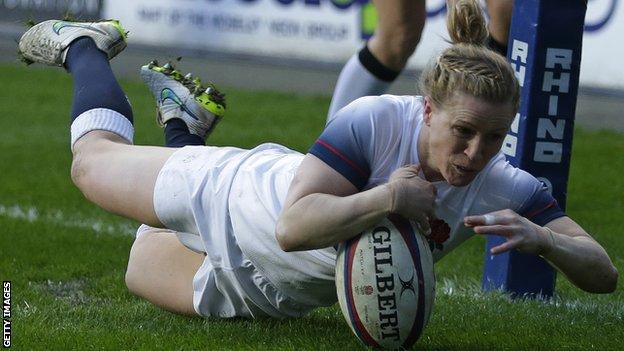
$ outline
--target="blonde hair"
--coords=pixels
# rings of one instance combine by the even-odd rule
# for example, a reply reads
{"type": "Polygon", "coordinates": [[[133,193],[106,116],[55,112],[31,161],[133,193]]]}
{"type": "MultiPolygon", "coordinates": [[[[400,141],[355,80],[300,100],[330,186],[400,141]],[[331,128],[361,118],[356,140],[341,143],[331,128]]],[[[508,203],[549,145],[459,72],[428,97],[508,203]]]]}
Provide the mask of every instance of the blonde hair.
{"type": "Polygon", "coordinates": [[[511,67],[504,57],[488,49],[485,45],[488,35],[485,19],[476,0],[448,0],[447,28],[453,45],[442,52],[422,73],[420,81],[420,88],[423,94],[429,97],[438,106],[442,106],[458,91],[484,100],[493,103],[510,103],[513,108],[513,113],[517,112],[519,104],[519,86],[511,67]]]}

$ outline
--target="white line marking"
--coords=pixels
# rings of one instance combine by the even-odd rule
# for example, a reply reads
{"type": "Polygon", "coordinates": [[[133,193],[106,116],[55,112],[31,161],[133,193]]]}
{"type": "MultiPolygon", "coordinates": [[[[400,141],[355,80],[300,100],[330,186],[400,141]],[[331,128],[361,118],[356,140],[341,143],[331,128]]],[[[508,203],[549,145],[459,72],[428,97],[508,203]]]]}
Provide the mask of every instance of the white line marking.
{"type": "Polygon", "coordinates": [[[118,235],[129,235],[134,236],[136,232],[136,227],[129,222],[113,223],[107,223],[99,219],[91,218],[87,218],[76,216],[69,216],[60,210],[54,210],[50,211],[42,210],[32,206],[6,205],[0,204],[0,217],[7,217],[13,219],[24,220],[31,223],[40,222],[57,225],[68,228],[77,229],[83,229],[93,231],[99,234],[118,235]]]}

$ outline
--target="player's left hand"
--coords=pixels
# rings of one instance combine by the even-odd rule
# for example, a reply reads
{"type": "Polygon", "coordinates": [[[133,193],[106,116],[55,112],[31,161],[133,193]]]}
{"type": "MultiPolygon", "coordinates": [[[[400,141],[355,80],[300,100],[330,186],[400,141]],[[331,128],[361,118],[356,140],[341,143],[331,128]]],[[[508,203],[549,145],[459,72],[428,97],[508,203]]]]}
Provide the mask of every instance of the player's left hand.
{"type": "Polygon", "coordinates": [[[476,216],[466,216],[464,219],[465,226],[472,227],[475,233],[480,234],[500,236],[506,238],[506,242],[491,249],[491,254],[499,254],[514,249],[524,253],[530,253],[538,255],[544,254],[548,252],[552,249],[553,243],[551,235],[547,229],[535,224],[511,210],[507,209],[476,216]]]}

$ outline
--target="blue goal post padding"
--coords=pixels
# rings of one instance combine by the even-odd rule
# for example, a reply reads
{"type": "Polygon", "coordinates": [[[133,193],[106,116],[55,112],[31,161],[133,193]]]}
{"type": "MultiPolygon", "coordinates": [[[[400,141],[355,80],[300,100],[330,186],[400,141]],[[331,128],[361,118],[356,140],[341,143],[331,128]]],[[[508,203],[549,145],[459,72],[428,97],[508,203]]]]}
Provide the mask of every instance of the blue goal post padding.
{"type": "MultiPolygon", "coordinates": [[[[561,207],[565,210],[567,185],[580,69],[583,29],[587,3],[583,0],[516,0],[514,4],[507,57],[514,69],[521,85],[521,108],[502,147],[510,163],[529,172],[546,184],[561,207]]],[[[490,236],[487,241],[482,286],[484,290],[500,289],[518,296],[534,295],[553,296],[556,274],[552,267],[540,257],[514,251],[494,256],[489,253],[490,249],[505,242],[504,238],[490,236]]]]}

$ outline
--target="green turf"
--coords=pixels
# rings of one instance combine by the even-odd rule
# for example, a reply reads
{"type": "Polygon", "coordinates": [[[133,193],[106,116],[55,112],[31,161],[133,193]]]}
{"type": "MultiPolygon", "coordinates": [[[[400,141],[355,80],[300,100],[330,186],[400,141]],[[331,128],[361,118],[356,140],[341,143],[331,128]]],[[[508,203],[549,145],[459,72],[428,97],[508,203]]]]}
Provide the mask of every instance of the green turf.
{"type": "MultiPolygon", "coordinates": [[[[123,276],[128,253],[133,239],[130,235],[136,223],[108,214],[88,203],[72,185],[69,176],[68,117],[71,95],[71,80],[61,70],[0,66],[0,81],[4,92],[0,96],[0,279],[13,281],[13,345],[16,350],[75,350],[236,349],[329,350],[358,349],[358,344],[336,307],[321,309],[302,319],[285,321],[205,320],[176,316],[158,309],[130,295],[124,287],[123,276]]],[[[476,237],[436,265],[437,297],[432,319],[417,347],[432,350],[466,349],[483,350],[573,349],[620,350],[624,341],[624,296],[621,287],[612,295],[591,295],[574,288],[562,277],[558,277],[557,298],[549,302],[512,300],[500,294],[482,294],[479,288],[484,240],[476,237]]],[[[624,272],[624,242],[622,238],[624,139],[619,133],[576,130],[569,190],[568,212],[606,247],[619,270],[624,272]]],[[[329,99],[227,89],[229,108],[228,115],[211,138],[213,144],[251,147],[261,142],[274,141],[304,151],[321,131],[329,99]]],[[[133,104],[137,129],[136,144],[162,144],[162,136],[154,121],[154,104],[146,89],[137,81],[124,81],[123,85],[133,104]]]]}

